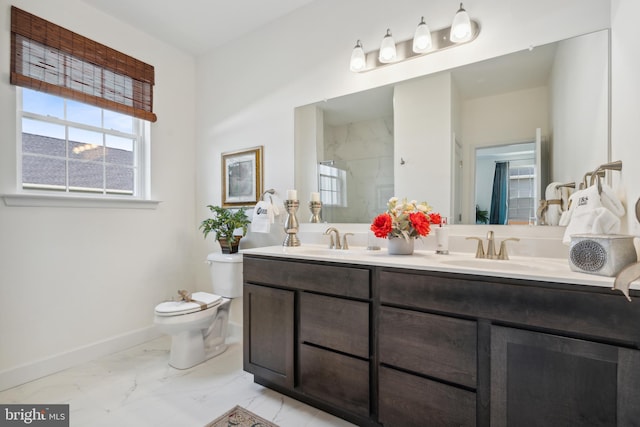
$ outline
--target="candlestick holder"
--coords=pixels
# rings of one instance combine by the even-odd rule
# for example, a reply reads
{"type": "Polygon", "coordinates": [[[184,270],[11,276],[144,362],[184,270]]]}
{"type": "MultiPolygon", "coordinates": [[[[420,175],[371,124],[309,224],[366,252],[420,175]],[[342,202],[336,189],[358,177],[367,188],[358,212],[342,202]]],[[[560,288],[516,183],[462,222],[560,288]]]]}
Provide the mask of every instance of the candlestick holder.
{"type": "Polygon", "coordinates": [[[320,201],[313,201],[309,202],[309,208],[312,214],[310,218],[310,222],[313,223],[321,223],[322,221],[321,216],[322,202],[320,201]]]}
{"type": "Polygon", "coordinates": [[[300,246],[300,241],[297,236],[297,233],[299,229],[299,224],[296,215],[296,213],[299,207],[299,200],[287,200],[283,203],[287,212],[287,217],[284,225],[284,229],[287,234],[282,246],[300,246]]]}

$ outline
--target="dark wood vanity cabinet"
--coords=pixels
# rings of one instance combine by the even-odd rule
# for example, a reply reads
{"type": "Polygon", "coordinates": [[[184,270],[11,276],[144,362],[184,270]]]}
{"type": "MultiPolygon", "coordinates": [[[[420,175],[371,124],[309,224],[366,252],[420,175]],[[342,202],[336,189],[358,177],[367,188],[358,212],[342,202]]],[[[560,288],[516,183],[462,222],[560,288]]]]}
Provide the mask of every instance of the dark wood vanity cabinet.
{"type": "Polygon", "coordinates": [[[277,259],[265,256],[245,255],[244,334],[244,367],[261,383],[362,426],[627,426],[640,425],[640,308],[636,307],[637,291],[633,303],[606,288],[406,269],[277,259]]]}
{"type": "Polygon", "coordinates": [[[379,274],[380,314],[379,323],[380,389],[379,421],[386,426],[416,426],[430,414],[438,420],[432,425],[481,426],[627,426],[640,425],[640,324],[640,309],[607,289],[591,287],[441,273],[419,272],[384,269],[379,274]],[[416,402],[412,409],[400,405],[403,399],[416,402]],[[412,384],[402,396],[402,384],[412,384]],[[392,354],[395,346],[402,354],[392,354]],[[422,406],[416,405],[419,394],[422,406]]]}
{"type": "Polygon", "coordinates": [[[244,370],[253,373],[256,382],[276,388],[280,391],[319,407],[360,425],[375,424],[371,420],[371,357],[373,350],[370,343],[371,307],[371,269],[302,262],[264,259],[244,256],[244,370]]]}

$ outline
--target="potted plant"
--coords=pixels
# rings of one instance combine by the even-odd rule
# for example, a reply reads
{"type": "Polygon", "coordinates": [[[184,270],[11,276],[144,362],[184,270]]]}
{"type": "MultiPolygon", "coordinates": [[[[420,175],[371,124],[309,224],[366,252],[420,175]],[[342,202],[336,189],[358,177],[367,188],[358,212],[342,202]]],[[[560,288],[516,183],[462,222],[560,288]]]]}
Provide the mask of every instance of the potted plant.
{"type": "Polygon", "coordinates": [[[203,220],[199,228],[202,230],[205,238],[211,233],[215,233],[215,238],[219,243],[223,253],[237,253],[240,238],[246,235],[247,229],[250,221],[245,212],[244,208],[232,210],[223,208],[219,206],[207,205],[212,213],[212,217],[207,219],[203,220]],[[242,229],[242,234],[238,235],[233,233],[238,229],[242,229]]]}

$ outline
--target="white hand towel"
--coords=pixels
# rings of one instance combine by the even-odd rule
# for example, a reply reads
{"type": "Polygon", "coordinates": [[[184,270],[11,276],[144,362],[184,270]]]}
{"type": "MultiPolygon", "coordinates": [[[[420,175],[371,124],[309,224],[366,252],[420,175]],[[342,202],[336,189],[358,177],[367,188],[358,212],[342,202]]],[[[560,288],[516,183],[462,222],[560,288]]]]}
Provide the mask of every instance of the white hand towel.
{"type": "Polygon", "coordinates": [[[259,201],[256,205],[254,209],[253,216],[251,224],[251,228],[252,232],[259,233],[270,233],[270,226],[273,222],[273,210],[270,203],[263,201],[259,201]]]}
{"type": "Polygon", "coordinates": [[[571,241],[571,235],[578,234],[614,234],[620,231],[620,220],[618,216],[602,205],[601,198],[596,185],[575,193],[571,196],[571,212],[568,225],[567,225],[563,239],[563,243],[568,245],[571,241]]]}
{"type": "Polygon", "coordinates": [[[625,212],[625,208],[619,198],[611,187],[605,184],[602,184],[602,191],[600,195],[602,206],[610,210],[613,214],[619,217],[623,216],[625,212]]]}

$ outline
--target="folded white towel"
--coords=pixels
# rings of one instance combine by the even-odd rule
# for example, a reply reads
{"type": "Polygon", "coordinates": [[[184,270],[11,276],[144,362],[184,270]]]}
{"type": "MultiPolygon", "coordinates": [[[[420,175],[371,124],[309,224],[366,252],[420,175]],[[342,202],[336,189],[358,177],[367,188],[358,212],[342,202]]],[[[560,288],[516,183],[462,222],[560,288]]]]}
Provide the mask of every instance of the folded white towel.
{"type": "Polygon", "coordinates": [[[274,213],[272,204],[266,201],[259,201],[256,205],[254,209],[253,216],[251,224],[251,228],[252,232],[261,233],[269,233],[271,224],[274,222],[274,213]]]}
{"type": "Polygon", "coordinates": [[[571,235],[580,234],[616,234],[620,228],[620,219],[617,214],[619,210],[614,200],[609,201],[605,204],[616,207],[616,214],[603,205],[597,186],[594,185],[583,190],[577,191],[570,196],[570,208],[566,215],[562,217],[560,225],[567,224],[563,239],[563,243],[568,245],[571,241],[571,235]]]}

